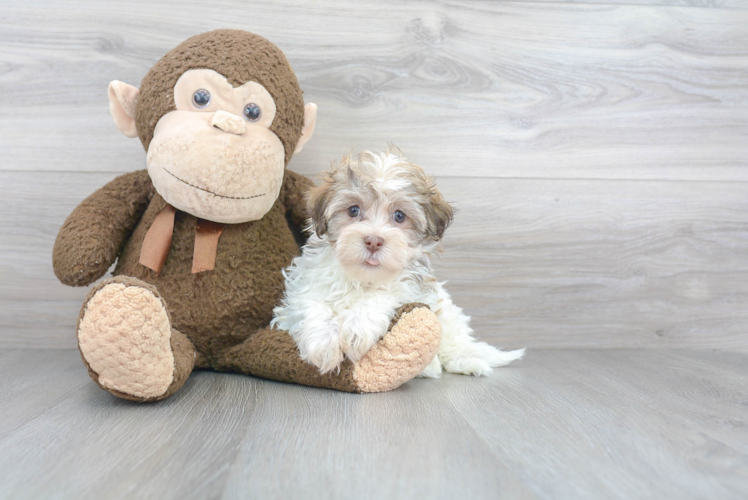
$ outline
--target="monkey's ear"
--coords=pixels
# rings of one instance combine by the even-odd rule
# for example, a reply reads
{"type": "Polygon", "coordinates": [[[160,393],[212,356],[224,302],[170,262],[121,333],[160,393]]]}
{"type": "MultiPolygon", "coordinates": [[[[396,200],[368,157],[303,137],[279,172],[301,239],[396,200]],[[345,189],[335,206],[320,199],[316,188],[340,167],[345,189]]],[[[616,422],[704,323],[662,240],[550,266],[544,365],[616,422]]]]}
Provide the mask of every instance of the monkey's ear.
{"type": "Polygon", "coordinates": [[[118,129],[127,137],[133,138],[138,136],[135,120],[135,108],[137,99],[139,95],[139,89],[131,85],[115,80],[110,83],[108,88],[109,106],[110,112],[118,129]]]}
{"type": "Polygon", "coordinates": [[[303,147],[311,137],[315,129],[317,113],[317,105],[313,103],[310,103],[305,106],[305,111],[304,124],[301,135],[297,143],[294,153],[298,153],[302,151],[303,147]]]}

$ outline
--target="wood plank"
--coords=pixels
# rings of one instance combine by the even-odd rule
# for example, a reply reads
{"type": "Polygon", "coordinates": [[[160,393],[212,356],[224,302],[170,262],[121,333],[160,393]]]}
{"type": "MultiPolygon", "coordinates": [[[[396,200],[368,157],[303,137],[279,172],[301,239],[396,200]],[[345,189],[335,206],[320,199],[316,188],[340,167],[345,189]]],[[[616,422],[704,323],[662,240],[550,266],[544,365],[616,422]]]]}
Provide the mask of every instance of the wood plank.
{"type": "MultiPolygon", "coordinates": [[[[439,187],[459,209],[453,226],[445,233],[445,252],[434,260],[439,278],[448,280],[447,289],[472,318],[479,337],[505,347],[677,347],[747,349],[748,308],[742,306],[748,301],[748,238],[748,183],[697,182],[595,181],[439,178],[439,187]]],[[[115,175],[99,173],[36,173],[2,172],[0,184],[7,186],[9,195],[0,200],[0,211],[9,216],[0,223],[0,347],[75,347],[74,326],[86,289],[65,287],[55,280],[51,266],[51,250],[59,227],[78,202],[115,175]]]]}
{"type": "Polygon", "coordinates": [[[503,490],[520,499],[528,488],[517,484],[512,476],[484,473],[497,465],[493,455],[480,452],[486,447],[467,432],[449,435],[451,429],[465,427],[455,412],[439,408],[436,388],[414,394],[411,388],[429,381],[415,381],[396,393],[366,398],[357,395],[270,382],[244,376],[203,372],[194,377],[177,395],[162,403],[138,405],[115,398],[91,384],[0,440],[0,497],[47,497],[50,491],[68,497],[100,497],[105,492],[107,498],[218,498],[247,498],[247,492],[260,492],[265,499],[285,492],[295,499],[304,490],[313,498],[350,498],[351,491],[366,499],[373,486],[400,499],[425,492],[438,499],[449,493],[457,482],[473,498],[490,498],[493,491],[503,490]],[[364,446],[354,445],[358,438],[364,446]],[[471,455],[475,462],[464,460],[471,455]],[[423,425],[413,425],[419,419],[423,425]]]}
{"type": "Polygon", "coordinates": [[[434,263],[440,276],[450,280],[447,288],[473,318],[473,325],[479,335],[493,343],[510,347],[642,347],[653,348],[676,347],[748,349],[748,310],[744,306],[748,300],[748,238],[748,186],[744,183],[524,180],[476,179],[443,179],[440,185],[448,200],[454,200],[459,210],[454,225],[445,236],[445,254],[434,263]]]}
{"type": "Polygon", "coordinates": [[[269,382],[266,389],[283,395],[265,401],[257,411],[229,473],[223,494],[226,499],[257,498],[308,498],[331,499],[366,498],[493,498],[500,491],[508,498],[535,498],[530,485],[519,483],[498,454],[487,453],[485,445],[464,423],[457,412],[443,404],[437,385],[419,379],[394,392],[361,397],[269,382]]]}
{"type": "Polygon", "coordinates": [[[0,378],[3,382],[0,386],[0,439],[10,434],[16,429],[31,422],[40,415],[69,398],[91,382],[76,351],[57,349],[40,349],[35,351],[23,350],[0,350],[0,378]]]}
{"type": "MultiPolygon", "coordinates": [[[[3,456],[0,460],[0,496],[7,498],[49,498],[52,494],[67,498],[215,498],[237,449],[236,445],[246,431],[246,424],[253,411],[253,401],[262,397],[262,382],[251,378],[202,372],[195,375],[177,395],[164,402],[152,404],[137,404],[118,399],[99,388],[90,381],[64,400],[0,440],[3,456]],[[37,473],[43,473],[44,478],[34,478],[37,473]]],[[[78,358],[78,368],[74,375],[76,380],[88,377],[76,351],[58,350],[71,358],[78,358]]],[[[46,377],[64,377],[51,366],[46,377]]],[[[27,361],[33,363],[35,358],[28,356],[27,361]]]]}
{"type": "Polygon", "coordinates": [[[466,424],[485,439],[493,451],[513,461],[509,469],[544,498],[604,498],[617,499],[706,498],[739,499],[748,495],[748,432],[746,428],[748,413],[743,402],[746,392],[747,362],[745,354],[632,350],[610,351],[530,351],[519,368],[498,370],[488,381],[494,390],[487,391],[482,380],[453,377],[444,380],[440,386],[446,398],[465,418],[466,424]],[[738,372],[723,370],[722,363],[741,366],[738,372]]]}
{"type": "Polygon", "coordinates": [[[54,275],[52,263],[52,250],[57,233],[67,216],[83,199],[117,175],[112,173],[67,174],[63,173],[18,173],[2,172],[0,176],[0,184],[6,193],[0,200],[0,213],[4,214],[0,222],[0,331],[0,347],[17,347],[76,348],[75,325],[82,302],[88,292],[88,287],[68,287],[61,284],[54,275]]]}
{"type": "Polygon", "coordinates": [[[626,5],[657,6],[691,7],[702,8],[737,9],[748,9],[748,2],[745,0],[526,0],[530,2],[545,3],[572,3],[595,4],[615,4],[626,5]]]}
{"type": "MultiPolygon", "coordinates": [[[[741,353],[626,350],[531,350],[523,360],[484,379],[446,374],[439,380],[414,380],[392,393],[357,395],[277,383],[236,375],[200,371],[173,397],[161,403],[137,404],[116,399],[89,382],[75,350],[60,350],[52,360],[45,351],[10,352],[15,364],[25,360],[26,372],[9,373],[20,390],[0,395],[5,408],[17,406],[20,424],[0,437],[0,497],[7,498],[240,498],[436,498],[617,498],[743,499],[748,492],[748,414],[744,402],[747,397],[748,358],[741,353]],[[52,385],[74,387],[55,404],[38,412],[26,402],[48,399],[52,385]]],[[[10,354],[0,351],[0,362],[10,354]]]]}
{"type": "Polygon", "coordinates": [[[291,1],[253,4],[251,9],[226,1],[209,16],[195,16],[205,4],[197,2],[158,2],[142,1],[86,3],[55,1],[37,5],[15,1],[6,6],[0,25],[0,85],[5,103],[0,112],[0,147],[5,153],[0,170],[127,171],[142,167],[146,157],[137,141],[126,141],[112,125],[106,101],[106,84],[114,78],[137,84],[151,65],[164,53],[190,35],[220,27],[252,29],[276,42],[288,55],[309,100],[321,105],[316,137],[292,163],[295,170],[313,174],[350,149],[381,149],[389,140],[440,176],[726,180],[748,180],[746,140],[748,129],[748,11],[705,8],[553,3],[487,2],[401,2],[391,0],[356,6],[327,0],[308,7],[291,1]]]}

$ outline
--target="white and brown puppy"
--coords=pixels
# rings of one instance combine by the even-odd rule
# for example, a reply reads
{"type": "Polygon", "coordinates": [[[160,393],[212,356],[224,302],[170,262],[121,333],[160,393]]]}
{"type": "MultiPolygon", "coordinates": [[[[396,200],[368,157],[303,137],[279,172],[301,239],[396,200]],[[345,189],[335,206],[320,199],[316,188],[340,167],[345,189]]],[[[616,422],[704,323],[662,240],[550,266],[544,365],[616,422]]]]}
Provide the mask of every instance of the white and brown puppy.
{"type": "Polygon", "coordinates": [[[418,302],[428,304],[442,323],[442,340],[437,356],[421,375],[438,378],[443,368],[449,372],[476,375],[488,375],[493,367],[505,365],[523,355],[525,349],[505,352],[473,339],[468,317],[452,301],[448,293],[434,277],[429,257],[435,251],[453,216],[453,210],[436,188],[434,180],[419,167],[409,162],[396,151],[376,154],[365,152],[355,157],[347,157],[323,174],[322,183],[310,193],[311,236],[300,257],[295,258],[286,272],[285,295],[281,305],[274,310],[273,324],[290,332],[297,344],[302,358],[315,365],[324,373],[337,369],[345,357],[353,361],[360,359],[386,332],[396,309],[406,303],[418,302]]]}

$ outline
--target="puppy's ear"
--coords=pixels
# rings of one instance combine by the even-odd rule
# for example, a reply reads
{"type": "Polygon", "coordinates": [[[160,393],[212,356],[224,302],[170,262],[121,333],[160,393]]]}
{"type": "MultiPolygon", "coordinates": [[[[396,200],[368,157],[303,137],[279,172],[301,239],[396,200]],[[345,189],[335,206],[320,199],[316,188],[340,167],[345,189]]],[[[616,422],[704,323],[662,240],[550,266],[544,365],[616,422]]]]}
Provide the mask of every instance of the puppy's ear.
{"type": "Polygon", "coordinates": [[[320,237],[327,233],[328,225],[327,208],[333,196],[332,182],[325,178],[320,185],[313,188],[309,191],[308,198],[308,212],[311,218],[316,234],[320,237]]]}
{"type": "Polygon", "coordinates": [[[424,211],[427,223],[427,232],[430,238],[436,241],[440,240],[443,236],[447,228],[452,222],[454,213],[454,209],[449,203],[445,201],[441,193],[434,187],[430,194],[428,203],[424,206],[424,211]]]}

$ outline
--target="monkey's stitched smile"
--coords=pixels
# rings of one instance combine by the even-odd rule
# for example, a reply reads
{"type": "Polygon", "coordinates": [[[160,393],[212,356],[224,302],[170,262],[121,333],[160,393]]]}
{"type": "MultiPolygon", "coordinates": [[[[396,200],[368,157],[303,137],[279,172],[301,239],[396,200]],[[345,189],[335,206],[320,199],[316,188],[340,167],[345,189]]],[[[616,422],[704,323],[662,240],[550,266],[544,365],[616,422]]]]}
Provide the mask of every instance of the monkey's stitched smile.
{"type": "Polygon", "coordinates": [[[162,167],[165,172],[166,172],[179,181],[189,186],[194,188],[208,193],[218,197],[229,199],[242,200],[246,200],[255,198],[260,197],[265,195],[265,193],[255,195],[246,197],[236,197],[221,195],[201,187],[192,184],[180,178],[171,172],[167,168],[162,167]]]}

